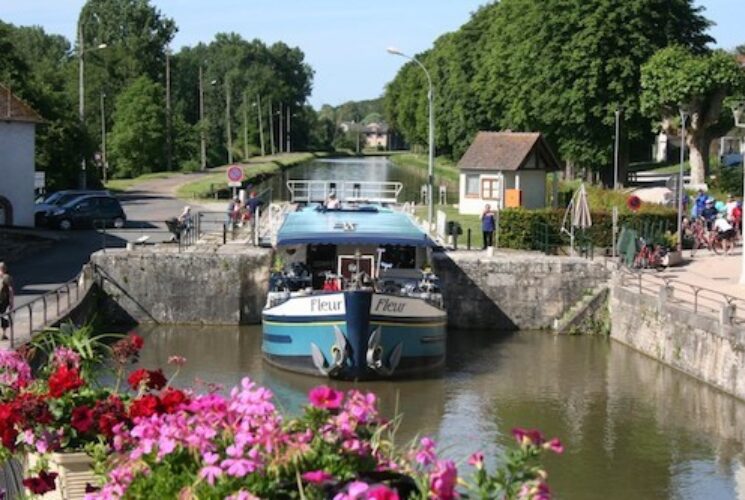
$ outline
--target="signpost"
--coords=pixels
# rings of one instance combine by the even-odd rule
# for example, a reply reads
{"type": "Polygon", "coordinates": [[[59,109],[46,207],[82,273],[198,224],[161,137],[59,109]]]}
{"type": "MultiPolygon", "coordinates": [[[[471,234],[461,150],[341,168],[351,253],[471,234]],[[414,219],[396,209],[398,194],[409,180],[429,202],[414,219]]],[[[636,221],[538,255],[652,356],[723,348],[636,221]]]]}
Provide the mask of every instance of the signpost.
{"type": "Polygon", "coordinates": [[[244,179],[244,174],[243,170],[240,166],[236,165],[231,165],[227,170],[227,176],[228,186],[233,188],[233,197],[237,196],[236,195],[236,189],[241,187],[244,179]]]}

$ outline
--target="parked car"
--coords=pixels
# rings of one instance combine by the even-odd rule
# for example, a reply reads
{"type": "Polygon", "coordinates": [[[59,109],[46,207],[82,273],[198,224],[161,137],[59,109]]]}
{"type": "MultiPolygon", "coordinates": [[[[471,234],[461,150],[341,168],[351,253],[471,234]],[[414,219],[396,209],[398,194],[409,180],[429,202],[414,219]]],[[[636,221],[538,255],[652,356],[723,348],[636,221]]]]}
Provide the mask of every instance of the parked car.
{"type": "Polygon", "coordinates": [[[109,195],[88,195],[76,198],[63,205],[56,208],[46,217],[49,227],[67,230],[74,228],[86,227],[111,226],[118,228],[123,227],[126,221],[126,215],[117,199],[109,195]]]}
{"type": "Polygon", "coordinates": [[[52,193],[45,198],[38,199],[35,204],[35,226],[42,226],[47,225],[47,218],[51,213],[55,209],[83,196],[90,195],[103,195],[110,196],[109,191],[103,190],[63,190],[52,193]]]}

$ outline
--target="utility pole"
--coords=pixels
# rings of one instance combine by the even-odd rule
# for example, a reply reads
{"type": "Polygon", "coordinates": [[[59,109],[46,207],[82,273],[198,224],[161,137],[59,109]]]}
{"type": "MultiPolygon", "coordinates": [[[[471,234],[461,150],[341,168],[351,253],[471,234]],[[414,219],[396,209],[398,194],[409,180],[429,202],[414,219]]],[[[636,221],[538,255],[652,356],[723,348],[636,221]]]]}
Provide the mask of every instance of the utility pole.
{"type": "Polygon", "coordinates": [[[286,152],[289,153],[291,152],[291,109],[289,105],[287,107],[287,145],[286,152]]]}
{"type": "Polygon", "coordinates": [[[615,112],[615,129],[614,152],[614,174],[613,189],[616,190],[619,188],[619,150],[620,118],[621,111],[618,108],[615,112]]]}
{"type": "MultiPolygon", "coordinates": [[[[82,29],[82,25],[79,20],[78,27],[78,45],[79,67],[79,117],[81,132],[85,127],[85,101],[84,78],[84,43],[82,29]]],[[[79,184],[81,189],[87,189],[87,169],[85,151],[83,151],[81,162],[81,168],[79,184]]]]}
{"type": "Polygon", "coordinates": [[[243,116],[244,128],[243,132],[244,154],[244,161],[247,161],[249,156],[248,149],[248,122],[247,111],[248,103],[246,99],[246,94],[244,91],[243,96],[243,116]]]}
{"type": "Polygon", "coordinates": [[[278,152],[281,153],[283,152],[284,137],[283,132],[283,112],[282,114],[283,106],[281,102],[279,104],[279,110],[277,114],[278,116],[278,152]]]}
{"type": "Polygon", "coordinates": [[[101,126],[102,142],[101,146],[102,150],[102,178],[104,186],[107,182],[107,170],[108,166],[107,163],[106,140],[106,133],[105,110],[105,100],[106,94],[102,91],[100,97],[101,126]]]}
{"type": "Polygon", "coordinates": [[[172,171],[172,132],[171,109],[171,98],[170,91],[171,93],[170,70],[170,56],[171,52],[169,48],[165,49],[166,63],[166,130],[166,171],[172,171]]]}
{"type": "Polygon", "coordinates": [[[227,74],[225,78],[226,98],[226,132],[227,138],[228,160],[228,164],[233,164],[232,142],[231,119],[231,97],[230,82],[227,74]]]}
{"type": "Polygon", "coordinates": [[[268,107],[269,113],[270,135],[271,154],[274,155],[275,153],[274,130],[273,117],[273,111],[271,101],[271,96],[269,99],[268,107]]]}
{"type": "Polygon", "coordinates": [[[204,97],[203,74],[203,69],[201,64],[199,67],[199,106],[200,128],[200,144],[201,162],[200,166],[202,171],[206,169],[206,134],[204,120],[204,97]]]}
{"type": "Polygon", "coordinates": [[[257,111],[259,130],[260,139],[261,155],[265,156],[266,152],[265,151],[265,147],[263,129],[263,124],[261,108],[260,94],[257,94],[257,111]]]}

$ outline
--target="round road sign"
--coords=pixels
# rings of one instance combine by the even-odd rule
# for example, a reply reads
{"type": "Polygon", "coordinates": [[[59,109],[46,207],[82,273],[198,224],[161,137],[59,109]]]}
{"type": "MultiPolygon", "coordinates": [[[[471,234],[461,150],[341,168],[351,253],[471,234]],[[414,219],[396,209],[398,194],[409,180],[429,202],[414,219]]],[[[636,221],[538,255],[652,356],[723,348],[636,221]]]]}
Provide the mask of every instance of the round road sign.
{"type": "Polygon", "coordinates": [[[227,173],[228,181],[231,182],[242,182],[244,178],[244,174],[242,168],[236,165],[228,167],[227,173]]]}

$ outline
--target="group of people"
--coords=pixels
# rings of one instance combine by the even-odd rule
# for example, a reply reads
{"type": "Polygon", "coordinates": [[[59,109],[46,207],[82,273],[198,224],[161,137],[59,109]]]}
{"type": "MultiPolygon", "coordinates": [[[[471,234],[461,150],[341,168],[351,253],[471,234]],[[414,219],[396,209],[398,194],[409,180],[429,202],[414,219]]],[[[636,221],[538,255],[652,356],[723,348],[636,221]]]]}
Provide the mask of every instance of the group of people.
{"type": "Polygon", "coordinates": [[[227,222],[230,227],[241,226],[252,221],[257,209],[263,205],[263,201],[259,198],[257,196],[256,192],[251,191],[247,200],[241,201],[239,197],[235,197],[228,203],[227,210],[227,222]]]}
{"type": "Polygon", "coordinates": [[[715,236],[723,242],[723,248],[726,256],[734,246],[734,242],[737,237],[742,234],[742,202],[736,200],[732,195],[728,195],[726,202],[718,201],[712,197],[707,195],[703,190],[699,190],[691,210],[692,221],[701,220],[707,231],[715,233],[715,236]]]}

